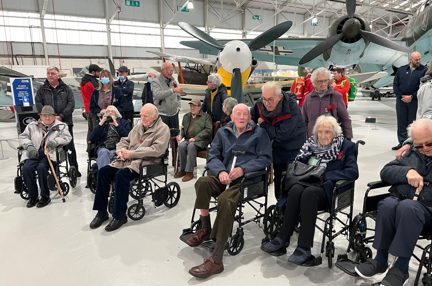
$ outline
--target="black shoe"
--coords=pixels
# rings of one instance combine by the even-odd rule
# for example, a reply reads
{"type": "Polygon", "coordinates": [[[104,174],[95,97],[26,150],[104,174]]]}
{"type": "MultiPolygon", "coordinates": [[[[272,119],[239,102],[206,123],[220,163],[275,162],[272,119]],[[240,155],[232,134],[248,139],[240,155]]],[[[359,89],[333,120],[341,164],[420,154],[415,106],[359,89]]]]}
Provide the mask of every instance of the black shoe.
{"type": "Polygon", "coordinates": [[[380,285],[389,286],[402,286],[407,285],[408,281],[409,275],[408,273],[404,273],[397,268],[398,267],[392,267],[388,272],[382,281],[380,285]]]}
{"type": "Polygon", "coordinates": [[[122,226],[123,224],[127,223],[127,218],[115,219],[114,217],[109,224],[105,227],[105,230],[109,232],[116,230],[122,226]]]}
{"type": "Polygon", "coordinates": [[[81,177],[82,175],[78,170],[77,168],[77,174],[76,172],[77,177],[81,177]]]}
{"type": "Polygon", "coordinates": [[[392,150],[399,150],[402,146],[403,145],[399,144],[393,147],[392,146],[392,150]]]}
{"type": "Polygon", "coordinates": [[[286,249],[289,245],[289,241],[288,243],[282,241],[282,239],[278,237],[275,237],[274,239],[262,244],[261,246],[261,250],[275,256],[279,256],[285,254],[286,254],[286,249]]]}
{"type": "Polygon", "coordinates": [[[95,229],[99,227],[103,224],[103,222],[107,221],[109,218],[108,214],[104,214],[106,215],[96,215],[95,217],[90,224],[90,228],[93,229],[95,229]]]}
{"type": "Polygon", "coordinates": [[[365,262],[360,264],[355,267],[355,271],[360,277],[369,279],[370,278],[374,277],[376,275],[386,272],[388,265],[382,266],[384,265],[379,264],[377,260],[373,259],[369,259],[365,262]]]}
{"type": "Polygon", "coordinates": [[[29,208],[31,208],[35,206],[39,201],[39,199],[37,198],[30,198],[27,203],[26,207],[29,208]]]}
{"type": "Polygon", "coordinates": [[[36,206],[37,208],[41,208],[47,206],[51,201],[52,200],[48,197],[46,198],[42,197],[39,201],[36,206]]]}

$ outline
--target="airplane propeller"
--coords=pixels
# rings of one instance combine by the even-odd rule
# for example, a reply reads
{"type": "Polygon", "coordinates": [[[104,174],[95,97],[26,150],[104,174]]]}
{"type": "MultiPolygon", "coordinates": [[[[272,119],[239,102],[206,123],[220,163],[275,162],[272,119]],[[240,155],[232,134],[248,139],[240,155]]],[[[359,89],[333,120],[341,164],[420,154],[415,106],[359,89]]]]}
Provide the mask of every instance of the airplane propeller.
{"type": "Polygon", "coordinates": [[[371,32],[363,30],[359,19],[355,17],[356,4],[356,0],[346,0],[346,7],[348,18],[343,24],[341,32],[328,38],[328,39],[323,42],[319,44],[307,53],[300,59],[299,64],[301,65],[306,63],[312,60],[318,56],[324,53],[328,50],[332,48],[338,41],[343,39],[351,43],[356,41],[358,37],[362,38],[366,41],[395,50],[403,52],[409,52],[408,48],[400,45],[388,39],[371,32]]]}
{"type": "MultiPolygon", "coordinates": [[[[252,63],[251,51],[257,50],[267,45],[277,39],[289,30],[292,25],[292,21],[285,21],[267,30],[251,41],[250,41],[248,45],[244,47],[239,45],[236,45],[234,41],[230,41],[224,46],[211,36],[192,25],[184,22],[179,22],[178,24],[180,28],[192,36],[201,41],[219,50],[219,62],[224,62],[222,57],[231,54],[224,50],[226,47],[232,50],[233,53],[242,53],[242,55],[247,55],[247,59],[249,62],[248,68],[252,63]]],[[[239,102],[243,102],[242,89],[242,72],[244,71],[240,65],[232,64],[236,61],[234,58],[231,62],[228,72],[232,73],[231,88],[231,93],[239,102]]],[[[238,57],[236,62],[240,62],[239,59],[238,57]]]]}

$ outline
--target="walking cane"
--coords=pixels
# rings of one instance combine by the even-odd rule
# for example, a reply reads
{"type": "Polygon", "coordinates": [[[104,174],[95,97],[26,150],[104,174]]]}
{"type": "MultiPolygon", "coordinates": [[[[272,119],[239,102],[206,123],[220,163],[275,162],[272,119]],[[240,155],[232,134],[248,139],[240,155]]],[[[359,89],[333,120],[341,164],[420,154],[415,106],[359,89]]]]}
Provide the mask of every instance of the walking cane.
{"type": "Polygon", "coordinates": [[[58,193],[60,194],[63,204],[65,201],[64,195],[57,177],[57,175],[55,171],[54,167],[50,158],[47,147],[45,145],[44,152],[47,158],[50,168],[51,171],[55,179],[58,191],[58,193]]]}
{"type": "MultiPolygon", "coordinates": [[[[231,172],[235,167],[236,161],[238,156],[241,155],[243,155],[247,152],[243,151],[234,151],[232,152],[234,156],[230,171],[231,174],[231,172]]],[[[231,184],[227,185],[227,188],[231,187],[230,186],[230,185],[231,184]]]]}

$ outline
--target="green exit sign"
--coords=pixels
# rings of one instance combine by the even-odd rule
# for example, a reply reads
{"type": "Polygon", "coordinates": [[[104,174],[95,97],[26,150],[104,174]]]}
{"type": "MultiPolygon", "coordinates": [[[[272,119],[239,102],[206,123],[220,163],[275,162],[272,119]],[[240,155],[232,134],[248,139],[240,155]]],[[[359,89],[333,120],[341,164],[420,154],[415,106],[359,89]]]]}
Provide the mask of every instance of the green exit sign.
{"type": "Polygon", "coordinates": [[[136,0],[125,0],[125,5],[127,6],[136,7],[140,7],[140,1],[136,0]]]}
{"type": "Polygon", "coordinates": [[[252,15],[252,20],[262,20],[262,16],[260,15],[252,15]]]}
{"type": "Polygon", "coordinates": [[[183,6],[185,7],[178,5],[177,6],[177,11],[184,12],[189,12],[189,8],[188,10],[187,6],[183,6]]]}

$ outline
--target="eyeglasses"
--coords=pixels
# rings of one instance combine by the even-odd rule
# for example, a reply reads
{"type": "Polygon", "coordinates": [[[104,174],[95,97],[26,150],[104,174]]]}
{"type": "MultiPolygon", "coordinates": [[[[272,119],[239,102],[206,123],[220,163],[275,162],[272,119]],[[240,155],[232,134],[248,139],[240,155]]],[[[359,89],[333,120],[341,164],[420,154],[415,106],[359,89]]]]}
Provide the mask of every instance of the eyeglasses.
{"type": "Polygon", "coordinates": [[[425,148],[425,147],[429,148],[432,147],[432,142],[426,142],[428,143],[416,144],[415,143],[414,148],[418,150],[421,149],[425,148]]]}
{"type": "Polygon", "coordinates": [[[316,80],[316,82],[317,84],[321,84],[328,83],[329,80],[327,79],[325,80],[316,80]]]}

